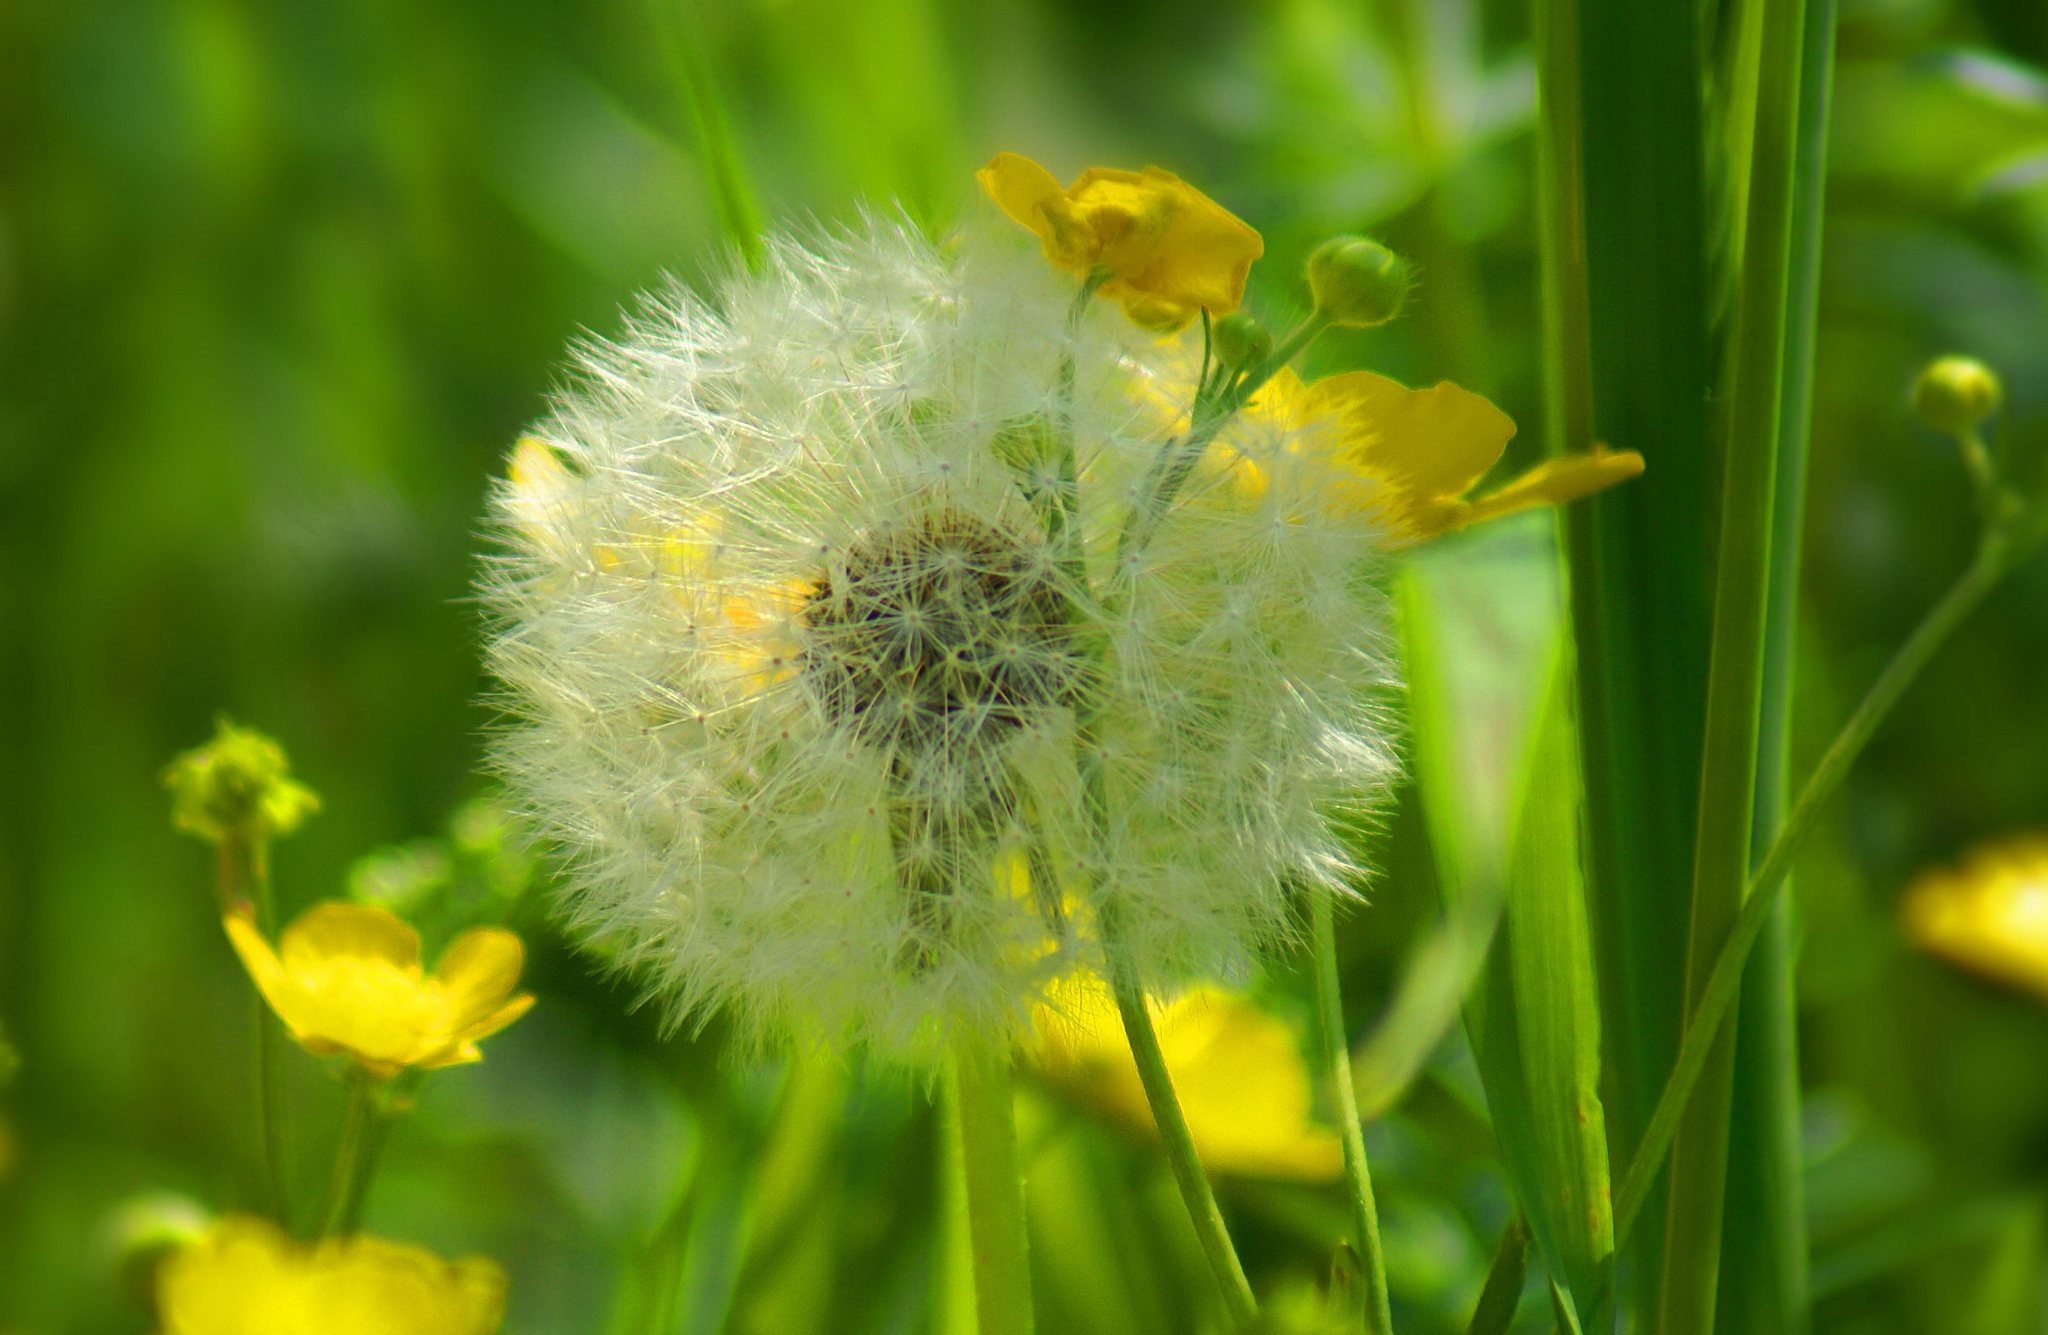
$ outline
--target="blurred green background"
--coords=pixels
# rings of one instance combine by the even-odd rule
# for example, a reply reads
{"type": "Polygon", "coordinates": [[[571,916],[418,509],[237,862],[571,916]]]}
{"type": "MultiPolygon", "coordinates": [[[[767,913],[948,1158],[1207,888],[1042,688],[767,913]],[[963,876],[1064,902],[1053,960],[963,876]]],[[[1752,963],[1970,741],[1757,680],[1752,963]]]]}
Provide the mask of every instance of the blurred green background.
{"type": "MultiPolygon", "coordinates": [[[[470,588],[486,484],[579,338],[617,330],[621,304],[666,273],[700,286],[729,262],[684,74],[694,46],[711,72],[766,219],[800,226],[895,201],[935,229],[972,208],[971,171],[1002,147],[1054,168],[1158,163],[1196,182],[1267,235],[1251,305],[1278,320],[1300,309],[1299,259],[1331,231],[1368,229],[1415,258],[1422,276],[1409,319],[1318,348],[1318,369],[1366,364],[1415,384],[1449,376],[1494,397],[1526,426],[1510,464],[1540,453],[1528,13],[1520,0],[705,0],[329,0],[26,0],[0,9],[0,1014],[22,1063],[0,1106],[19,1148],[0,1186],[0,1331],[142,1332],[149,1319],[113,1282],[101,1235],[109,1209],[141,1190],[173,1188],[218,1209],[250,1200],[246,987],[216,921],[206,850],[170,830],[159,772],[223,711],[281,737],[327,809],[276,853],[284,913],[344,891],[354,861],[374,848],[437,836],[475,793],[485,706],[470,588]]],[[[395,1139],[367,1221],[386,1235],[499,1258],[513,1277],[509,1333],[627,1331],[662,1302],[637,1276],[679,1266],[678,1332],[944,1331],[941,1162],[930,1091],[898,1075],[796,1071],[726,1056],[717,1030],[676,1037],[548,931],[540,883],[480,905],[527,935],[537,1010],[493,1043],[483,1066],[439,1075],[395,1139]]],[[[1801,1012],[1818,1327],[1827,1332],[1932,1331],[2010,1255],[2037,1269],[2048,1178],[2048,1010],[1911,955],[1896,928],[1895,899],[1913,873],[1991,835],[2048,825],[2048,566],[2034,561],[1956,638],[1880,737],[1799,873],[1801,1012]]],[[[1972,352],[2007,376],[2014,442],[2048,433],[2048,9],[2035,0],[1845,0],[1830,183],[1799,692],[1806,757],[1970,553],[1970,492],[1948,448],[1903,411],[1911,371],[1936,352],[1972,352]]],[[[1044,1330],[1197,1331],[1207,1283],[1163,1168],[1147,1149],[1038,1089],[1024,1101],[1044,1330]]],[[[1398,1319],[1416,1334],[1460,1329],[1509,1206],[1467,1057],[1455,1039],[1400,1108],[1371,1127],[1398,1319]]],[[[1375,1016],[1407,947],[1438,910],[1419,818],[1405,801],[1383,832],[1385,878],[1343,939],[1353,1019],[1375,1016]]],[[[1267,1290],[1320,1276],[1345,1217],[1334,1191],[1233,1181],[1224,1194],[1255,1276],[1267,1290]]],[[[340,1104],[334,1080],[292,1052],[299,1177],[315,1182],[340,1104]]],[[[1282,961],[1262,990],[1281,1015],[1306,1021],[1306,984],[1282,961]]],[[[1543,562],[1544,526],[1464,540],[1527,546],[1543,562]]]]}

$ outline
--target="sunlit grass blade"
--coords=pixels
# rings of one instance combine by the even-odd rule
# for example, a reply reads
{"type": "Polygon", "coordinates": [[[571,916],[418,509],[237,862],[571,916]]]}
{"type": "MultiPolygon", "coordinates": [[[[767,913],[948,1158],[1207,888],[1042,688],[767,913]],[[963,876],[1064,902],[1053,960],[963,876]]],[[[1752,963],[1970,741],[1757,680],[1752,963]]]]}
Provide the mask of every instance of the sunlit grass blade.
{"type": "Polygon", "coordinates": [[[1465,1016],[1507,1166],[1545,1259],[1581,1293],[1592,1291],[1611,1251],[1604,1119],[1599,1100],[1599,1015],[1580,861],[1580,789],[1568,683],[1557,633],[1556,588],[1541,543],[1524,547],[1521,571],[1496,548],[1491,563],[1457,550],[1410,569],[1401,600],[1416,732],[1416,768],[1450,915],[1490,899],[1505,904],[1505,920],[1465,1016]]]}
{"type": "MultiPolygon", "coordinates": [[[[1753,824],[1784,357],[1784,335],[1804,21],[1804,0],[1757,0],[1765,5],[1745,238],[1731,356],[1711,652],[1687,956],[1688,1012],[1696,1008],[1719,952],[1740,916],[1752,861],[1753,824]]],[[[1663,1335],[1707,1335],[1714,1329],[1734,1062],[1733,1033],[1726,1033],[1710,1056],[1673,1144],[1658,1325],[1663,1335]]]]}
{"type": "MultiPolygon", "coordinates": [[[[1808,1269],[1790,897],[1782,894],[1745,974],[1736,1038],[1737,1060],[1719,1323],[1723,1329],[1768,1330],[1794,1335],[1806,1328],[1808,1269]]],[[[1826,157],[1834,48],[1835,0],[1807,0],[1795,157],[1778,457],[1771,539],[1752,856],[1760,860],[1782,827],[1790,798],[1790,750],[1808,447],[1811,425],[1826,157]]]]}

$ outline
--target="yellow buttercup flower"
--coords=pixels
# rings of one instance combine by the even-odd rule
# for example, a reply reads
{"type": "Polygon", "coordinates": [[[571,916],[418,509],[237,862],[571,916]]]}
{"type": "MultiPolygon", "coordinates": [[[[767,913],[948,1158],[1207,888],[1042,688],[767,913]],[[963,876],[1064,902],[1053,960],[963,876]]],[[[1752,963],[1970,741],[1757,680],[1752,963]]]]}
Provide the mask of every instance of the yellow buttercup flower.
{"type": "Polygon", "coordinates": [[[2048,999],[2048,835],[2032,834],[2008,839],[1976,849],[1958,868],[1930,870],[1917,879],[1903,900],[1902,911],[1908,934],[1924,949],[1962,967],[2048,999]]]}
{"type": "Polygon", "coordinates": [[[497,1265],[479,1257],[450,1262],[420,1248],[360,1235],[304,1248],[268,1221],[232,1216],[219,1221],[205,1236],[170,1258],[159,1273],[157,1295],[162,1335],[491,1335],[502,1323],[507,1279],[497,1265]]]}
{"type": "MultiPolygon", "coordinates": [[[[1314,1182],[1333,1180],[1342,1170],[1342,1147],[1335,1131],[1311,1122],[1311,1082],[1293,1035],[1284,1023],[1241,996],[1202,986],[1170,1002],[1149,1001],[1165,1061],[1202,1163],[1215,1173],[1314,1182]]],[[[1037,1065],[1054,1083],[1118,1123],[1150,1134],[1155,1124],[1110,991],[1100,979],[1085,974],[1063,981],[1039,1011],[1037,1065]]]]}
{"type": "MultiPolygon", "coordinates": [[[[1639,474],[1644,466],[1640,454],[1597,447],[1590,453],[1550,458],[1492,493],[1467,500],[1467,494],[1499,459],[1517,429],[1513,420],[1482,396],[1447,382],[1419,391],[1372,372],[1352,371],[1304,384],[1291,369],[1283,368],[1264,386],[1246,410],[1248,418],[1270,417],[1300,437],[1297,449],[1324,455],[1336,474],[1329,493],[1336,502],[1376,512],[1387,526],[1390,547],[1410,546],[1487,519],[1545,505],[1564,504],[1639,474]]],[[[1238,484],[1256,492],[1266,479],[1252,461],[1238,458],[1233,465],[1238,484]]]]}
{"type": "Polygon", "coordinates": [[[1175,175],[1151,166],[1141,173],[1090,167],[1065,189],[1043,166],[1019,154],[998,154],[976,177],[1005,214],[1039,236],[1045,255],[1056,266],[1084,276],[1100,268],[1109,272],[1101,292],[1120,301],[1135,322],[1163,330],[1183,326],[1203,309],[1218,317],[1238,309],[1250,265],[1263,254],[1263,241],[1256,231],[1175,175]]]}
{"type": "Polygon", "coordinates": [[[421,971],[419,937],[410,926],[382,908],[330,901],[310,909],[284,931],[274,952],[245,913],[231,913],[223,920],[229,937],[259,990],[299,1044],[317,1055],[347,1055],[375,1076],[388,1077],[407,1067],[435,1068],[482,1059],[476,1042],[511,1024],[534,1003],[531,995],[511,996],[523,963],[523,948],[516,934],[495,927],[464,932],[448,947],[432,977],[421,971]]]}

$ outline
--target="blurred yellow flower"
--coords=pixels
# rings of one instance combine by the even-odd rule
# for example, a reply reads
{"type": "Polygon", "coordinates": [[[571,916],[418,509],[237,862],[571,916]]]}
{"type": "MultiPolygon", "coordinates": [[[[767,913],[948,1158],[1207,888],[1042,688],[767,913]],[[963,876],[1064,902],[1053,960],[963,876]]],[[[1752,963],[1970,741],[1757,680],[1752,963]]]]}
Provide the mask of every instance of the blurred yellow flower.
{"type": "MultiPolygon", "coordinates": [[[[1337,1133],[1310,1120],[1311,1081],[1293,1035],[1284,1023],[1242,996],[1202,986],[1170,1002],[1149,1001],[1166,1064],[1202,1162],[1214,1173],[1311,1182],[1332,1181],[1342,1170],[1342,1149],[1337,1133]]],[[[1082,974],[1061,982],[1038,1011],[1036,1065],[1055,1084],[1085,1104],[1131,1129],[1152,1133],[1154,1124],[1111,992],[1099,978],[1082,974]]]]}
{"type": "Polygon", "coordinates": [[[231,940],[256,985],[298,1043],[316,1055],[346,1054],[375,1076],[388,1077],[407,1067],[434,1068],[482,1059],[475,1042],[511,1024],[534,1003],[531,995],[511,996],[523,963],[523,948],[516,934],[495,927],[466,931],[447,948],[433,977],[422,974],[419,937],[410,926],[382,908],[332,902],[315,906],[286,928],[275,953],[245,913],[231,913],[223,920],[231,940]]]}
{"type": "Polygon", "coordinates": [[[1109,271],[1101,292],[1120,301],[1132,319],[1151,328],[1170,329],[1183,326],[1204,308],[1217,317],[1238,309],[1250,265],[1263,254],[1262,237],[1253,229],[1173,174],[1150,166],[1141,173],[1089,167],[1066,189],[1043,167],[1020,154],[998,154],[976,177],[1005,214],[1039,236],[1046,258],[1056,266],[1085,276],[1098,268],[1109,271]]]}
{"type": "Polygon", "coordinates": [[[1901,907],[1907,932],[1920,947],[1957,965],[2048,999],[2048,835],[2034,834],[2010,838],[1975,849],[1960,867],[1924,872],[1908,890],[1901,907]]]}
{"type": "Polygon", "coordinates": [[[246,1217],[228,1217],[163,1265],[156,1286],[162,1335],[490,1335],[501,1325],[507,1280],[497,1265],[479,1257],[448,1262],[423,1249],[360,1235],[307,1247],[294,1243],[274,1223],[246,1217]]]}
{"type": "MultiPolygon", "coordinates": [[[[1550,458],[1494,492],[1469,500],[1464,498],[1498,460],[1517,429],[1514,421],[1484,397],[1445,381],[1425,390],[1412,390],[1387,377],[1364,371],[1347,372],[1304,384],[1291,369],[1283,368],[1262,388],[1246,410],[1248,417],[1272,419],[1299,438],[1298,449],[1324,455],[1338,474],[1330,494],[1340,503],[1375,511],[1387,526],[1390,547],[1407,547],[1487,519],[1545,505],[1564,504],[1639,474],[1644,465],[1639,453],[1596,448],[1590,453],[1550,458]]],[[[1238,484],[1256,493],[1266,484],[1262,471],[1248,459],[1233,464],[1238,484]]]]}
{"type": "Polygon", "coordinates": [[[289,833],[321,806],[315,793],[290,777],[287,757],[278,742],[252,729],[236,727],[224,715],[217,720],[215,737],[203,746],[179,755],[165,770],[163,778],[173,797],[173,822],[178,829],[216,844],[229,836],[261,840],[289,833]]]}

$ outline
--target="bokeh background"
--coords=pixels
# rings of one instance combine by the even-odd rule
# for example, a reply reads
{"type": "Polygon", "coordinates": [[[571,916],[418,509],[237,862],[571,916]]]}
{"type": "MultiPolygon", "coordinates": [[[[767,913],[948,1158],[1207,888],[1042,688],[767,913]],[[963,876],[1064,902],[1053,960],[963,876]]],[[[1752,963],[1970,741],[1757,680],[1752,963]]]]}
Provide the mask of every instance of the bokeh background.
{"type": "MultiPolygon", "coordinates": [[[[377,1232],[501,1260],[513,1277],[508,1333],[628,1331],[667,1309],[675,1332],[945,1331],[938,1120],[928,1088],[856,1065],[791,1098],[779,1065],[725,1054],[717,1028],[675,1036],[547,927],[545,869],[508,865],[477,825],[484,698],[471,587],[486,485],[579,339],[615,331],[631,294],[667,277],[699,287],[730,262],[687,70],[708,69],[762,216],[795,227],[898,206],[934,229],[977,207],[970,172],[1001,147],[1054,167],[1160,164],[1192,179],[1267,235],[1251,304],[1278,321],[1301,309],[1300,257],[1334,230],[1369,230],[1416,259],[1422,278],[1408,319],[1317,349],[1318,369],[1364,364],[1414,383],[1455,377],[1528,423],[1510,464],[1540,453],[1528,14],[1521,0],[553,0],[22,0],[0,9],[0,1021],[19,1066],[0,1093],[0,1330],[44,1335],[148,1330],[107,1256],[108,1213],[140,1191],[176,1190],[214,1209],[249,1201],[248,1000],[214,913],[207,849],[172,832],[159,772],[224,710],[281,738],[327,809],[276,851],[284,911],[345,892],[360,857],[399,844],[456,862],[461,915],[508,917],[527,937],[539,1007],[473,1068],[439,1076],[395,1138],[367,1220],[377,1232]],[[644,1291],[664,1265],[682,1276],[674,1295],[644,1291]]],[[[1826,1332],[1942,1331],[1964,1297],[2015,1281],[2023,1330],[2043,1329],[2038,1283],[2048,1206],[2048,1007],[1913,955],[1896,925],[1901,888],[1981,839],[2048,824],[2048,562],[2035,560],[1955,639],[1878,739],[1798,874],[1801,1021],[1817,1324],[1826,1332]]],[[[1965,350],[2006,375],[2015,442],[2048,431],[2048,12],[2037,0],[1844,0],[1826,238],[1799,701],[1807,757],[1970,553],[1969,485],[1947,446],[1904,411],[1905,384],[1929,355],[1965,350]]],[[[1198,1330],[1206,1282],[1162,1166],[1146,1146],[1035,1087],[1024,1099],[1043,1328],[1064,1332],[1198,1330]]],[[[1509,1207],[1468,1057],[1455,1037],[1400,1107],[1370,1127],[1402,1329],[1460,1330],[1509,1207]]],[[[1404,800],[1379,835],[1387,873],[1343,940],[1354,1019],[1374,1016],[1411,941],[1439,912],[1418,814],[1404,800]]],[[[1345,1218],[1333,1191],[1244,1179],[1224,1187],[1249,1263],[1268,1287],[1318,1276],[1345,1218]]],[[[315,1182],[341,1101],[337,1082],[310,1059],[293,1066],[297,1173],[315,1182]]],[[[1306,1020],[1307,990],[1282,960],[1260,993],[1290,1023],[1306,1020]]]]}

